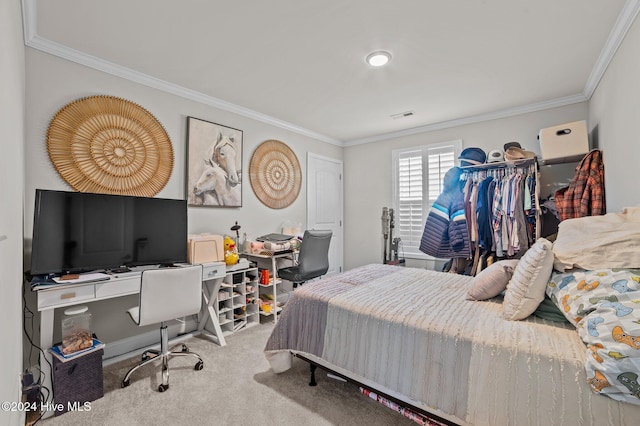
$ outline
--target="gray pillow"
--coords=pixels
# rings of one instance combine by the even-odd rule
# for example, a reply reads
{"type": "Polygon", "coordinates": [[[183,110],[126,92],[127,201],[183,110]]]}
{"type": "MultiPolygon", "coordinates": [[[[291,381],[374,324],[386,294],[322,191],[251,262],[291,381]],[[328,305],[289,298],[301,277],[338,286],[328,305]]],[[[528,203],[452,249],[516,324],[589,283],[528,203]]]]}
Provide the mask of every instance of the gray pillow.
{"type": "Polygon", "coordinates": [[[484,300],[492,298],[498,295],[506,289],[507,285],[511,278],[514,270],[518,262],[518,259],[506,260],[497,261],[482,271],[472,280],[471,287],[468,292],[466,300],[484,300]]]}

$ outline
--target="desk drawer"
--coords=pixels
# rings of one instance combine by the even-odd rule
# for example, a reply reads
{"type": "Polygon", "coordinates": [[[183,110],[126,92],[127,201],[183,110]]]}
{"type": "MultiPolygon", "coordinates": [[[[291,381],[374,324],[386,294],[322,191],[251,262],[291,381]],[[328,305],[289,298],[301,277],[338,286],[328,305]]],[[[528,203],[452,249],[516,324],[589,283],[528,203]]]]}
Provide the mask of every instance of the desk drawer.
{"type": "Polygon", "coordinates": [[[86,284],[88,285],[71,286],[59,289],[51,289],[38,291],[38,309],[41,310],[50,307],[71,305],[79,301],[94,299],[95,295],[94,284],[86,284]]]}
{"type": "Polygon", "coordinates": [[[140,289],[140,274],[125,278],[113,278],[109,281],[101,282],[95,284],[95,294],[96,300],[104,299],[122,295],[139,293],[140,289]]]}
{"type": "Polygon", "coordinates": [[[221,278],[225,276],[226,272],[226,268],[224,263],[220,262],[216,262],[214,263],[209,263],[203,264],[203,281],[212,279],[221,278]]]}

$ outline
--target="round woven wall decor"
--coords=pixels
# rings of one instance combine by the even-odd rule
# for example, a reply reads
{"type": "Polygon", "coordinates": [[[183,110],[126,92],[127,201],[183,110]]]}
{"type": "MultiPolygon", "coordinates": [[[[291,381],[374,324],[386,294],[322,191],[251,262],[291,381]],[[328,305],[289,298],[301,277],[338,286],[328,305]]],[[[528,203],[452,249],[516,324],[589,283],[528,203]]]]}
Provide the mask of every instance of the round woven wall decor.
{"type": "Polygon", "coordinates": [[[275,140],[267,140],[256,148],[251,158],[249,168],[249,175],[252,188],[259,200],[267,206],[276,209],[287,207],[295,201],[299,193],[302,179],[300,165],[294,152],[285,143],[275,140]]]}
{"type": "Polygon", "coordinates": [[[167,184],[173,169],[174,155],[171,142],[164,128],[150,112],[136,104],[124,99],[108,96],[93,96],[76,100],[63,107],[52,119],[47,134],[47,147],[50,159],[61,176],[75,191],[140,196],[154,196],[167,184]]]}

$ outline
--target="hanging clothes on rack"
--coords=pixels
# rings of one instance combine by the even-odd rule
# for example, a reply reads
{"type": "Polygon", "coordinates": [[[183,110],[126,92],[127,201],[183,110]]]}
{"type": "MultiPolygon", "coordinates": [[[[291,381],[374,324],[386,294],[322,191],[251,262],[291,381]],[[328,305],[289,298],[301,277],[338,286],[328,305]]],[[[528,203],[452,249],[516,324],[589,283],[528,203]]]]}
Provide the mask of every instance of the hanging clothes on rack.
{"type": "Polygon", "coordinates": [[[465,167],[461,179],[464,190],[465,211],[470,237],[470,243],[474,261],[472,267],[467,270],[468,275],[475,275],[487,266],[492,259],[520,257],[538,237],[539,227],[539,206],[537,201],[538,187],[537,164],[534,158],[516,162],[495,163],[471,167],[465,167]]]}
{"type": "Polygon", "coordinates": [[[433,204],[426,221],[420,245],[420,251],[437,258],[451,258],[452,272],[475,275],[498,258],[519,257],[539,238],[539,225],[540,207],[538,202],[539,186],[537,162],[535,158],[459,168],[455,167],[448,171],[444,178],[444,190],[433,204]]]}
{"type": "Polygon", "coordinates": [[[606,213],[605,187],[604,184],[604,166],[601,150],[594,149],[587,154],[580,162],[576,168],[576,173],[574,177],[567,187],[559,189],[555,194],[555,198],[556,206],[562,220],[587,216],[602,215],[606,213]]]}
{"type": "Polygon", "coordinates": [[[473,272],[476,274],[492,264],[494,259],[492,254],[493,234],[492,217],[490,213],[493,200],[493,195],[495,188],[495,179],[491,176],[485,176],[478,185],[478,193],[476,209],[476,214],[478,226],[478,245],[479,251],[478,261],[473,272]]]}
{"type": "Polygon", "coordinates": [[[494,177],[488,176],[482,180],[478,186],[478,194],[476,208],[476,213],[478,228],[478,244],[481,250],[490,251],[491,249],[493,239],[492,234],[490,210],[489,209],[493,201],[493,196],[492,192],[495,186],[494,177]]]}
{"type": "Polygon", "coordinates": [[[426,221],[419,249],[423,252],[437,258],[469,258],[471,253],[468,227],[465,213],[464,198],[460,178],[462,171],[459,167],[454,167],[445,174],[443,181],[443,191],[432,205],[426,221]]]}

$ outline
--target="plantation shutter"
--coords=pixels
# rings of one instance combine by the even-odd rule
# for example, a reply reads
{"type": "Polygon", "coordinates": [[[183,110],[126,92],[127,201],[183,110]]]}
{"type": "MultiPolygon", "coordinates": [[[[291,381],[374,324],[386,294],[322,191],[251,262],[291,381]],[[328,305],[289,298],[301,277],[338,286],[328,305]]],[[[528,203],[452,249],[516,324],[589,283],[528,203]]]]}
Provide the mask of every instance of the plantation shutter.
{"type": "Polygon", "coordinates": [[[405,252],[418,252],[418,248],[422,233],[424,212],[425,208],[423,200],[424,194],[423,189],[425,186],[425,175],[423,171],[424,157],[423,150],[417,150],[400,153],[398,160],[398,192],[396,224],[397,236],[401,238],[402,243],[402,247],[405,252]]]}
{"type": "Polygon", "coordinates": [[[419,246],[426,219],[431,205],[442,192],[443,178],[447,171],[455,165],[456,149],[454,145],[441,146],[434,147],[423,147],[395,152],[396,164],[396,172],[395,223],[395,236],[401,237],[401,255],[408,257],[425,257],[419,250],[419,246]]]}
{"type": "Polygon", "coordinates": [[[443,180],[444,176],[448,170],[455,166],[455,159],[453,147],[445,147],[441,148],[427,149],[428,161],[428,198],[429,208],[442,192],[443,188],[443,180]]]}

